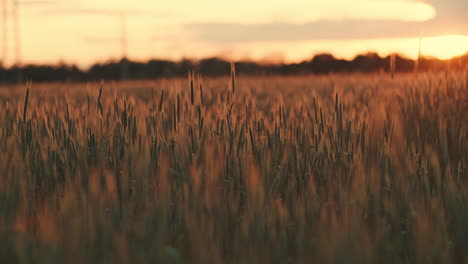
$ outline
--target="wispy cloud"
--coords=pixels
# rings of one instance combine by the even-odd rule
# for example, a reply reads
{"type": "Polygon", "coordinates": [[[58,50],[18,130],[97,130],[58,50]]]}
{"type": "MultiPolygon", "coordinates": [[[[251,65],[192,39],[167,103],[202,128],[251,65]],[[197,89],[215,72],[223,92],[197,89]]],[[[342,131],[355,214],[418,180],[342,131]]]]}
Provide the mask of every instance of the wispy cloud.
{"type": "Polygon", "coordinates": [[[308,22],[302,24],[282,23],[243,24],[239,23],[198,23],[186,24],[185,27],[188,31],[193,32],[194,36],[199,40],[217,43],[260,42],[318,40],[343,40],[360,39],[383,38],[394,38],[414,37],[423,32],[425,36],[435,36],[443,34],[453,34],[468,35],[468,21],[465,16],[468,14],[468,1],[462,0],[427,0],[426,3],[434,7],[437,13],[435,17],[426,21],[404,21],[396,19],[390,20],[375,19],[373,20],[353,18],[355,19],[334,20],[330,19],[308,22]]]}

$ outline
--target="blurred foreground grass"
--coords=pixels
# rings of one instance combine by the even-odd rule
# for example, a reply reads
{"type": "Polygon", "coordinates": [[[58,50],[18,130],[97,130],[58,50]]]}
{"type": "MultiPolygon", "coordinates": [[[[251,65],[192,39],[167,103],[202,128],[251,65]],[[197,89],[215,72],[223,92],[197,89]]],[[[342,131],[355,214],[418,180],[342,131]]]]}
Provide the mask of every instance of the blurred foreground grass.
{"type": "Polygon", "coordinates": [[[27,93],[25,87],[0,87],[0,240],[0,263],[449,263],[468,263],[468,75],[455,73],[445,75],[401,75],[394,80],[382,75],[362,75],[311,77],[275,77],[202,79],[196,75],[186,79],[80,85],[63,84],[31,85],[27,93]]]}

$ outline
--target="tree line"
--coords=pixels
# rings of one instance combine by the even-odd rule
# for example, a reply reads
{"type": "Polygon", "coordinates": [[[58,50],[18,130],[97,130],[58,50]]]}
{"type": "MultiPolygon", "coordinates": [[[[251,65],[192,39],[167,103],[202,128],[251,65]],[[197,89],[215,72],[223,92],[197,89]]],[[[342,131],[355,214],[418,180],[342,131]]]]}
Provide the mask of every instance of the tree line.
{"type": "MultiPolygon", "coordinates": [[[[184,59],[179,61],[161,60],[155,59],[144,62],[131,61],[126,59],[95,64],[87,69],[81,69],[75,65],[27,65],[20,67],[0,68],[0,79],[2,83],[13,83],[18,81],[31,80],[35,82],[46,82],[61,81],[78,82],[100,80],[141,79],[148,79],[178,77],[186,76],[189,71],[195,71],[205,76],[216,77],[226,75],[230,72],[231,62],[220,58],[213,57],[199,60],[184,59]]],[[[423,58],[416,61],[397,54],[381,57],[376,53],[365,53],[357,56],[351,60],[339,59],[330,54],[318,54],[311,59],[296,63],[267,64],[250,61],[239,61],[235,62],[237,73],[245,75],[289,75],[312,74],[347,73],[357,72],[366,73],[387,72],[391,70],[390,62],[393,58],[395,72],[399,73],[417,71],[425,72],[432,71],[463,70],[468,70],[468,54],[448,60],[442,60],[434,58],[423,58]]]]}

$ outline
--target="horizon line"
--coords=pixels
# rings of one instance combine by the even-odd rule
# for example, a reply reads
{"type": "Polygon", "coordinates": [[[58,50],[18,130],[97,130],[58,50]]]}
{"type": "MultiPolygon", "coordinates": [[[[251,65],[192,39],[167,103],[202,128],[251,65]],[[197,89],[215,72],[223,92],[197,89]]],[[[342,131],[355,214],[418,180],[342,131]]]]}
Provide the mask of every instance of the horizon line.
{"type": "MultiPolygon", "coordinates": [[[[419,58],[413,58],[403,53],[395,52],[388,53],[384,55],[375,51],[361,52],[347,58],[344,56],[337,56],[330,52],[324,52],[315,53],[314,55],[298,60],[287,60],[281,59],[277,61],[268,58],[262,59],[242,58],[232,59],[222,55],[216,55],[200,57],[187,57],[183,56],[179,58],[175,59],[160,57],[150,57],[145,59],[137,58],[122,57],[118,58],[114,57],[110,57],[104,60],[97,60],[91,63],[84,63],[68,62],[65,60],[59,60],[54,63],[49,63],[31,62],[21,63],[20,67],[16,64],[12,64],[6,67],[0,63],[0,68],[5,70],[19,68],[23,68],[30,66],[61,66],[76,67],[82,70],[88,70],[94,66],[106,64],[119,63],[123,60],[127,60],[128,62],[139,63],[147,63],[151,61],[165,61],[177,63],[184,61],[198,62],[210,59],[217,59],[233,63],[238,63],[242,62],[255,63],[259,65],[287,65],[298,64],[311,61],[317,56],[326,55],[330,55],[336,60],[354,61],[358,56],[376,55],[380,58],[387,58],[393,55],[416,62],[419,58]]],[[[421,59],[437,60],[442,61],[449,61],[458,58],[468,56],[468,49],[466,52],[452,57],[444,59],[433,55],[427,54],[426,55],[422,54],[421,59]]]]}

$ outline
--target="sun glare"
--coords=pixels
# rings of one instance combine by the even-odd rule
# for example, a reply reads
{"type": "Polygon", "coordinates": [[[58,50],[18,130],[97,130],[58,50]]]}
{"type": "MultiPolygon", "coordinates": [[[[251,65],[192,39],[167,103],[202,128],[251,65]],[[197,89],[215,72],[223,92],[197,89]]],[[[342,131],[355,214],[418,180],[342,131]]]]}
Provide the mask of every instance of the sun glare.
{"type": "Polygon", "coordinates": [[[422,50],[423,54],[431,55],[441,59],[449,59],[456,56],[461,55],[468,52],[468,36],[454,35],[445,35],[443,36],[431,37],[422,40],[422,50]]]}

